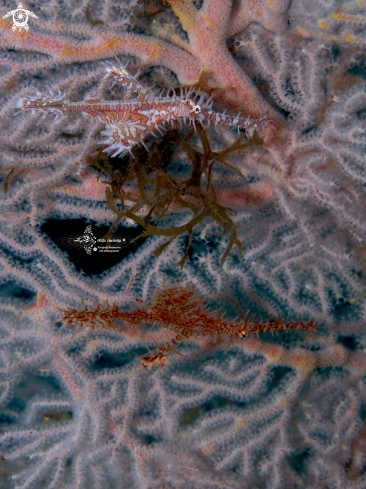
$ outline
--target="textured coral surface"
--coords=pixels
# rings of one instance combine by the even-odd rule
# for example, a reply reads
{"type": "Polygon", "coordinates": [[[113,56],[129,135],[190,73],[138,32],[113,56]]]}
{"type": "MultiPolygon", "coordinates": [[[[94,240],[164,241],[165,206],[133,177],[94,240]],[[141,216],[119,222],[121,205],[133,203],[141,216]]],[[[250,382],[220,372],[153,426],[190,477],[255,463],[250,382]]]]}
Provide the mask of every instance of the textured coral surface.
{"type": "Polygon", "coordinates": [[[37,15],[28,19],[29,30],[12,29],[12,17],[3,18],[17,3],[4,0],[0,10],[0,488],[117,489],[242,488],[267,489],[362,489],[366,487],[366,285],[365,281],[366,195],[366,8],[364,0],[66,0],[30,1],[22,7],[37,15]],[[107,157],[99,143],[105,124],[77,113],[55,119],[53,114],[32,113],[20,108],[22,98],[59,94],[73,102],[82,102],[94,96],[115,102],[133,97],[116,79],[105,77],[106,67],[127,65],[143,87],[172,95],[192,86],[212,97],[214,111],[237,116],[240,112],[254,120],[266,117],[271,123],[246,132],[215,125],[167,127],[165,135],[146,135],[144,145],[123,158],[107,157]],[[239,323],[250,316],[250,324],[262,324],[259,335],[232,335],[226,328],[239,323]],[[172,322],[187,321],[177,332],[191,330],[197,314],[210,320],[210,329],[200,328],[178,340],[172,322]],[[178,290],[187,290],[193,283],[198,296],[177,307],[178,290]],[[285,325],[317,325],[318,331],[277,331],[285,325]],[[111,245],[100,246],[115,235],[126,243],[114,254],[111,245]],[[143,311],[148,313],[132,327],[131,311],[143,311]]]}

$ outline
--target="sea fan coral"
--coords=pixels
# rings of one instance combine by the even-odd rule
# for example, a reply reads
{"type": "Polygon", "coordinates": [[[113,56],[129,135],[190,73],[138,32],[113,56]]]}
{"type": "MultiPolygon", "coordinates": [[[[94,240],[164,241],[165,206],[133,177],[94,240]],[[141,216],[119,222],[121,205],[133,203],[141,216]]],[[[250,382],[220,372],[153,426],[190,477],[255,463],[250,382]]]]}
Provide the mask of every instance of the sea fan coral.
{"type": "Polygon", "coordinates": [[[365,243],[366,236],[365,3],[352,0],[80,0],[33,0],[28,7],[39,19],[30,18],[29,31],[12,30],[12,18],[2,18],[16,7],[7,1],[0,8],[0,282],[0,487],[23,489],[244,489],[307,489],[312,488],[365,489],[366,356],[365,243]],[[224,124],[193,123],[153,135],[138,123],[114,128],[97,117],[84,117],[76,107],[92,108],[92,96],[112,107],[129,108],[144,90],[164,90],[160,100],[177,100],[174,110],[182,111],[207,102],[223,122],[250,115],[250,126],[244,130],[224,124]],[[129,246],[113,255],[106,243],[103,252],[79,245],[75,255],[62,245],[81,236],[87,228],[97,241],[104,233],[128,235],[129,246]],[[24,102],[38,103],[49,95],[54,101],[69,100],[69,116],[18,107],[24,102]],[[126,67],[136,78],[130,90],[106,66],[126,67]],[[122,142],[109,153],[131,149],[121,158],[113,158],[101,150],[122,142]],[[300,330],[266,332],[286,326],[300,330]],[[130,241],[144,232],[145,239],[130,241]],[[89,305],[79,311],[83,299],[89,305]],[[60,232],[54,240],[53,226],[60,232]]]}

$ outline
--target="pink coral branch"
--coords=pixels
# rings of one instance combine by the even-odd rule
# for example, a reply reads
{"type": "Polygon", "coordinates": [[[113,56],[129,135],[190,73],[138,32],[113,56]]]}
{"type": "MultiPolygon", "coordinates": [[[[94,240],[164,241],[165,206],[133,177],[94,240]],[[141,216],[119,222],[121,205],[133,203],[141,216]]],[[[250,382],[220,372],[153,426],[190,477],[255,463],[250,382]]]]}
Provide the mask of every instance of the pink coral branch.
{"type": "Polygon", "coordinates": [[[289,0],[242,0],[233,6],[230,18],[230,29],[229,34],[232,36],[242,31],[252,23],[255,22],[260,23],[266,30],[273,32],[280,32],[286,28],[287,20],[285,14],[289,5],[289,0]]]}
{"type": "Polygon", "coordinates": [[[284,126],[284,120],[263,98],[251,80],[230,55],[225,43],[226,39],[231,10],[231,1],[213,0],[205,2],[203,8],[193,16],[191,4],[184,1],[174,0],[169,0],[169,3],[180,20],[188,33],[192,52],[200,61],[202,71],[211,75],[221,90],[214,98],[233,110],[246,112],[251,114],[256,118],[261,118],[267,114],[273,122],[272,126],[268,126],[263,132],[264,139],[267,144],[275,137],[280,137],[284,126]]]}
{"type": "MultiPolygon", "coordinates": [[[[25,37],[10,31],[0,42],[0,47],[5,49],[11,46],[17,49],[25,49],[50,55],[56,60],[67,62],[84,62],[88,60],[97,60],[111,58],[117,55],[128,55],[137,56],[145,62],[164,66],[174,71],[182,84],[191,85],[198,81],[200,74],[199,63],[190,53],[165,41],[148,36],[133,34],[96,34],[93,40],[80,43],[66,38],[53,37],[50,39],[49,35],[31,32],[25,37]]],[[[0,27],[2,23],[0,19],[0,27]]]]}

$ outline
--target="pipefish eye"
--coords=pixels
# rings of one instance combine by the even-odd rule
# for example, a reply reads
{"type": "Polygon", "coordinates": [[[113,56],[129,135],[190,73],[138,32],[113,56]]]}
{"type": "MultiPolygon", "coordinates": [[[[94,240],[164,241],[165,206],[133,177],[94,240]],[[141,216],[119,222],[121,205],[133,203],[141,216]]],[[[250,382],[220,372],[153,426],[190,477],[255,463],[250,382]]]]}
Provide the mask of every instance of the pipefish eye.
{"type": "Polygon", "coordinates": [[[245,330],[244,330],[240,332],[240,337],[242,338],[247,337],[247,334],[245,330]]]}
{"type": "Polygon", "coordinates": [[[199,105],[195,105],[193,108],[194,113],[198,114],[199,113],[201,112],[201,107],[199,105]]]}

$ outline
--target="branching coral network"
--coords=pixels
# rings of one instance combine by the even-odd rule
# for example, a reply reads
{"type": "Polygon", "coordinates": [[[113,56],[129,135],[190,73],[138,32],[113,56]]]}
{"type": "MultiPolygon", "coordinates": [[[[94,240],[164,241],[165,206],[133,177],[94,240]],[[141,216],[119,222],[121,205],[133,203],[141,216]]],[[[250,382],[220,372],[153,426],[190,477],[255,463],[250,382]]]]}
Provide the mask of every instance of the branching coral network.
{"type": "Polygon", "coordinates": [[[1,150],[0,277],[0,485],[5,488],[32,489],[110,488],[305,489],[310,488],[363,489],[366,485],[365,458],[366,367],[365,360],[365,208],[366,185],[365,6],[363,1],[277,0],[146,0],[79,2],[49,0],[25,5],[38,17],[29,20],[29,31],[12,30],[11,18],[3,18],[15,5],[0,7],[0,142],[1,150]],[[121,107],[137,93],[113,76],[106,76],[106,66],[125,67],[145,90],[171,99],[190,92],[191,109],[195,93],[212,102],[212,111],[234,122],[240,113],[267,124],[244,128],[195,122],[195,126],[167,127],[164,135],[145,134],[144,147],[134,148],[120,159],[103,154],[106,123],[75,110],[56,120],[52,111],[25,111],[21,101],[68,100],[71,107],[92,104],[96,96],[110,106],[121,107]],[[122,234],[141,224],[145,236],[125,258],[99,274],[86,273],[51,236],[48,222],[55,221],[66,228],[76,221],[97,231],[99,225],[122,234]]]}

